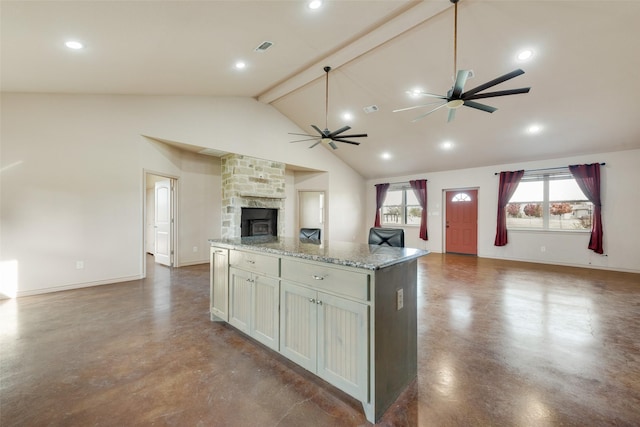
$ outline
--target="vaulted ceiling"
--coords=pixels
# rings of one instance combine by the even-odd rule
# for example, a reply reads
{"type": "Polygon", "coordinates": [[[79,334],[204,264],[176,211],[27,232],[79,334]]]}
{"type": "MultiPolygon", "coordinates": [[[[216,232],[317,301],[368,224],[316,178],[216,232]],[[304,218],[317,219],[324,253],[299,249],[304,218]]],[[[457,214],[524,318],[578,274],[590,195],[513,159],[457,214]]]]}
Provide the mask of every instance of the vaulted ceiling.
{"type": "MultiPolygon", "coordinates": [[[[640,2],[611,0],[593,1],[460,0],[458,4],[457,68],[474,70],[465,88],[469,89],[520,67],[526,73],[491,90],[532,87],[530,94],[480,100],[498,109],[492,114],[464,107],[458,109],[455,120],[447,124],[447,107],[415,122],[410,120],[429,111],[429,107],[394,113],[398,109],[433,101],[425,97],[411,97],[407,92],[415,89],[444,95],[454,82],[454,12],[449,0],[326,1],[318,10],[308,9],[306,1],[0,1],[1,34],[1,91],[16,92],[235,96],[251,97],[272,105],[305,131],[314,132],[310,125],[325,126],[325,65],[333,68],[329,75],[329,103],[328,126],[331,131],[348,124],[353,128],[349,133],[368,133],[359,146],[339,143],[332,152],[367,178],[391,176],[640,148],[640,89],[638,44],[640,39],[640,2]],[[74,38],[86,46],[74,52],[63,44],[74,38]],[[525,47],[534,53],[526,62],[515,57],[525,47]],[[274,45],[262,53],[253,50],[266,40],[274,45]],[[241,59],[247,66],[240,71],[233,66],[241,59]],[[364,107],[377,106],[376,112],[366,113],[364,107]],[[352,114],[350,121],[340,116],[346,111],[352,114]],[[537,133],[527,131],[533,125],[540,127],[537,133]]],[[[282,145],[297,138],[282,134],[282,145]]],[[[331,149],[323,144],[312,149],[331,149]]]]}

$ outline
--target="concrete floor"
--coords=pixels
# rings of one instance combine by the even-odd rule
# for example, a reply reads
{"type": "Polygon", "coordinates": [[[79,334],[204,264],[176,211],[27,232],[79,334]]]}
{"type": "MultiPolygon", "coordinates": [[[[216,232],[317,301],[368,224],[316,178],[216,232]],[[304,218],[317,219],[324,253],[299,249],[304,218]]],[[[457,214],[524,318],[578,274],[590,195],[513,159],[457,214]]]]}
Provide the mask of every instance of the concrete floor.
{"type": "MultiPolygon", "coordinates": [[[[149,277],[144,280],[0,301],[0,426],[367,426],[361,404],[226,325],[209,322],[208,264],[171,270],[149,262],[149,277]]],[[[418,377],[378,422],[378,426],[639,426],[640,422],[640,275],[633,274],[492,260],[456,255],[432,254],[419,260],[418,307],[418,377]]]]}

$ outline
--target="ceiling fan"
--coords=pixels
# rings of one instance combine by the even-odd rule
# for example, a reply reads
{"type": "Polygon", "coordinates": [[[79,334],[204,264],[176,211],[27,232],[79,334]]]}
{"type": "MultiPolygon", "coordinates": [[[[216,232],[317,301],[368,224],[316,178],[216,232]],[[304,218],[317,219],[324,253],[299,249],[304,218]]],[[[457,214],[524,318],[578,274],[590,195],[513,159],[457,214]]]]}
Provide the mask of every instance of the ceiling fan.
{"type": "Polygon", "coordinates": [[[327,124],[328,112],[328,78],[331,67],[327,66],[323,68],[326,74],[326,81],[325,90],[326,94],[325,107],[325,127],[324,131],[315,125],[310,125],[319,135],[314,135],[295,133],[288,133],[291,135],[296,135],[310,137],[303,139],[291,141],[291,143],[304,141],[317,140],[316,142],[309,147],[310,149],[323,142],[325,142],[334,150],[338,148],[335,142],[341,142],[359,146],[360,142],[350,141],[344,138],[354,138],[367,137],[367,134],[357,134],[345,135],[342,133],[352,128],[348,125],[334,131],[330,131],[327,124]]]}
{"type": "Polygon", "coordinates": [[[447,122],[451,122],[455,117],[456,110],[463,105],[472,108],[491,113],[497,110],[497,108],[473,101],[479,99],[527,93],[530,91],[531,87],[482,93],[478,93],[525,73],[522,69],[517,69],[467,91],[464,93],[464,87],[467,80],[473,73],[469,70],[457,70],[457,4],[459,0],[450,0],[454,5],[454,75],[456,75],[455,81],[452,88],[447,92],[446,96],[423,92],[419,92],[420,95],[439,99],[439,101],[429,103],[395,110],[392,112],[400,112],[424,107],[440,103],[441,104],[428,112],[413,119],[413,123],[446,106],[449,110],[447,122]]]}

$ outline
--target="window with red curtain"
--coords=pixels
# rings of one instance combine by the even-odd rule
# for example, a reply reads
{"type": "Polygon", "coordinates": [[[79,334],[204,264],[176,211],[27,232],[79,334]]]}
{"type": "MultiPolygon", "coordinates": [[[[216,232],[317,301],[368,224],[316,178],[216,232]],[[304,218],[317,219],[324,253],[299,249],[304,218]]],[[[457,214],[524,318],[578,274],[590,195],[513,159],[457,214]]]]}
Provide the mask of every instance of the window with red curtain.
{"type": "Polygon", "coordinates": [[[505,246],[508,242],[507,236],[506,215],[505,208],[515,191],[524,173],[524,169],[518,171],[508,172],[501,172],[499,185],[497,213],[497,227],[494,245],[497,246],[505,246]]]}
{"type": "Polygon", "coordinates": [[[599,254],[603,254],[603,230],[601,216],[600,178],[600,163],[590,164],[570,165],[569,169],[576,182],[585,195],[594,206],[591,235],[588,248],[599,254]]]}
{"type": "Polygon", "coordinates": [[[390,185],[389,183],[384,183],[375,185],[376,189],[376,212],[375,216],[374,227],[381,227],[381,214],[380,216],[381,209],[384,203],[385,198],[390,185]]]}
{"type": "Polygon", "coordinates": [[[414,192],[422,209],[420,227],[419,235],[420,239],[424,240],[428,240],[427,225],[427,185],[426,187],[427,180],[421,179],[423,180],[409,180],[410,185],[414,192]]]}

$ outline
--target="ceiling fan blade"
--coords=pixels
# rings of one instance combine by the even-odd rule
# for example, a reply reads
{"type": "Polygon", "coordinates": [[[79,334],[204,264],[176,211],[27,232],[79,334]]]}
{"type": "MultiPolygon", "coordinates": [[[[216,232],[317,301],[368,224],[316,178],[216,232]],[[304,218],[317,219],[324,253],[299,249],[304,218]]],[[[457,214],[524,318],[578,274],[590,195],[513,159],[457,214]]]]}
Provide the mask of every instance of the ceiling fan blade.
{"type": "Polygon", "coordinates": [[[288,141],[291,143],[302,142],[314,140],[317,140],[318,138],[317,136],[309,138],[291,141],[288,141]]]}
{"type": "MultiPolygon", "coordinates": [[[[435,101],[425,104],[423,104],[405,108],[393,110],[392,112],[396,113],[397,112],[407,111],[410,110],[424,107],[435,104],[441,103],[443,101],[435,101]]],[[[441,99],[446,101],[447,98],[445,97],[441,97],[443,98],[441,99]]]]}
{"type": "Polygon", "coordinates": [[[445,103],[441,105],[430,111],[411,120],[411,122],[415,122],[440,109],[446,106],[447,104],[445,103]]]}
{"type": "Polygon", "coordinates": [[[349,126],[345,126],[328,134],[327,136],[331,138],[337,135],[350,129],[352,128],[349,126]]]}
{"type": "Polygon", "coordinates": [[[419,91],[418,94],[429,97],[433,97],[441,99],[447,99],[446,96],[435,94],[419,91]]]}
{"type": "Polygon", "coordinates": [[[447,121],[448,123],[454,120],[456,113],[457,109],[453,108],[452,107],[449,111],[447,121]]]}
{"type": "Polygon", "coordinates": [[[513,71],[490,81],[485,83],[470,90],[462,94],[462,99],[467,98],[481,91],[511,79],[525,73],[522,69],[517,69],[513,71]]]}
{"type": "Polygon", "coordinates": [[[317,126],[313,125],[310,126],[315,129],[320,135],[320,136],[324,136],[324,134],[317,126]]]}
{"type": "Polygon", "coordinates": [[[339,148],[337,146],[333,141],[329,141],[328,145],[332,147],[331,148],[335,150],[339,148]]]}
{"type": "MultiPolygon", "coordinates": [[[[365,134],[353,134],[351,135],[340,135],[338,138],[351,138],[366,137],[369,135],[365,134]]],[[[336,138],[332,138],[335,140],[336,138]]]]}
{"type": "Polygon", "coordinates": [[[334,141],[336,141],[350,144],[355,145],[360,145],[360,143],[358,142],[350,141],[339,138],[335,138],[334,141]]]}
{"type": "Polygon", "coordinates": [[[528,88],[524,88],[505,90],[501,91],[489,92],[481,94],[478,94],[465,98],[463,93],[463,99],[466,101],[468,98],[470,100],[502,96],[527,93],[532,89],[529,86],[528,88]]]}
{"type": "Polygon", "coordinates": [[[320,140],[316,140],[318,141],[316,142],[309,147],[310,149],[313,148],[322,142],[322,139],[318,139],[320,140]]]}
{"type": "Polygon", "coordinates": [[[484,111],[490,113],[492,113],[498,109],[494,107],[472,101],[465,101],[463,105],[469,107],[484,111]]]}
{"type": "Polygon", "coordinates": [[[303,136],[314,137],[314,138],[317,136],[313,135],[298,133],[287,133],[290,135],[296,135],[303,136]]]}
{"type": "Polygon", "coordinates": [[[462,93],[465,84],[469,74],[469,70],[459,70],[457,73],[456,79],[454,83],[453,90],[451,97],[458,99],[462,93]]]}

